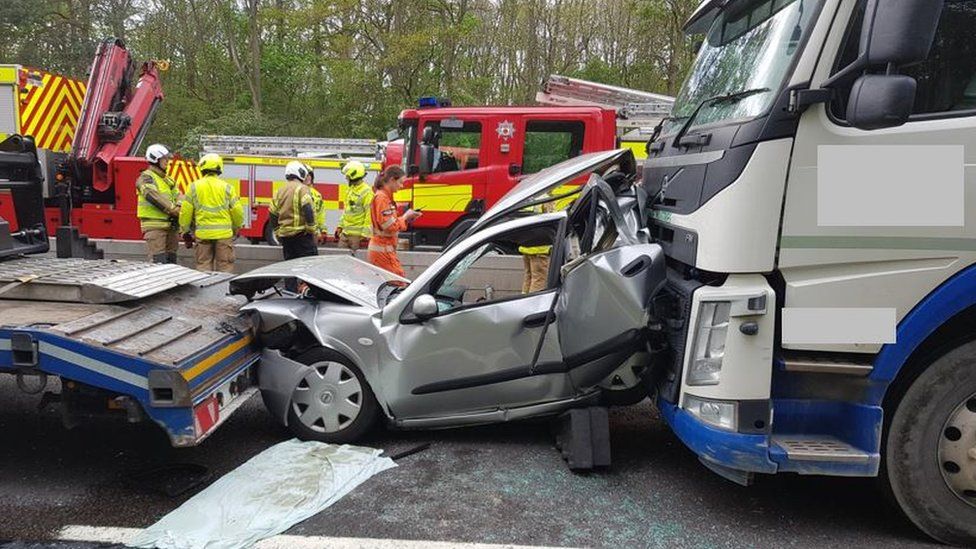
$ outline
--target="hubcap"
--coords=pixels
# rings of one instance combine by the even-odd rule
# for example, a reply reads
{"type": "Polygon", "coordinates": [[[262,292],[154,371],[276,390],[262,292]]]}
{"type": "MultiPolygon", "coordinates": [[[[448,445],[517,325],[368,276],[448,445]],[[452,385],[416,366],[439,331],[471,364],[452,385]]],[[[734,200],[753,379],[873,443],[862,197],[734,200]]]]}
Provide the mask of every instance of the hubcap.
{"type": "Polygon", "coordinates": [[[939,466],[946,484],[955,495],[971,506],[976,507],[976,394],[958,406],[949,417],[941,434],[939,446],[939,466]]]}
{"type": "Polygon", "coordinates": [[[311,365],[311,369],[302,379],[293,392],[292,405],[295,414],[305,426],[317,432],[334,433],[346,428],[355,421],[361,410],[363,399],[363,389],[358,379],[349,368],[339,362],[322,362],[311,365]]]}

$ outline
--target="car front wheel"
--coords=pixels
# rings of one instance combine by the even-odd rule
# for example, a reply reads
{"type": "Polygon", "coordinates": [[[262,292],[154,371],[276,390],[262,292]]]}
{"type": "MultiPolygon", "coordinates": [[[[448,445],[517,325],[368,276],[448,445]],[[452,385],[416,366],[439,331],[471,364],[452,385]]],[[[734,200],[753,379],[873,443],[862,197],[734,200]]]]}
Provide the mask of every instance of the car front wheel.
{"type": "Polygon", "coordinates": [[[299,439],[335,443],[347,443],[359,439],[374,426],[378,416],[378,405],[375,397],[359,368],[341,354],[330,349],[315,348],[296,358],[310,367],[293,391],[288,408],[288,427],[299,439]]]}

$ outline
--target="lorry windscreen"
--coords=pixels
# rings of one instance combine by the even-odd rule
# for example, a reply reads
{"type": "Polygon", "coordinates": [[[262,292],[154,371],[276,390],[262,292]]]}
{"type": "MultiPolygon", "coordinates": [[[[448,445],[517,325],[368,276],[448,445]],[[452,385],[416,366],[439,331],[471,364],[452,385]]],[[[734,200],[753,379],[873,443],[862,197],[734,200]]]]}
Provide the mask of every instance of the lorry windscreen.
{"type": "Polygon", "coordinates": [[[678,121],[683,117],[687,119],[705,99],[733,93],[739,90],[768,89],[737,101],[706,104],[695,117],[694,127],[728,121],[749,119],[762,115],[770,108],[783,84],[799,50],[803,38],[815,20],[821,0],[741,0],[727,5],[712,24],[682,90],[676,100],[672,113],[676,119],[667,124],[663,134],[672,135],[683,125],[678,121]]]}

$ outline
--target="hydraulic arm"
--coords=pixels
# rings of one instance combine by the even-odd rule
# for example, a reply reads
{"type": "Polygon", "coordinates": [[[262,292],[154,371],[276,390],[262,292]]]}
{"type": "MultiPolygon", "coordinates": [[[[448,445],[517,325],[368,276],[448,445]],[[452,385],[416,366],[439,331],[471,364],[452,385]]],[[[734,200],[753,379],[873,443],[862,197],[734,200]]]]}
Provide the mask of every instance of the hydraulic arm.
{"type": "Polygon", "coordinates": [[[69,172],[76,184],[102,192],[109,190],[115,181],[111,165],[114,158],[130,155],[137,150],[150,126],[163,95],[156,62],[148,61],[142,64],[134,89],[132,83],[135,64],[121,39],[107,38],[99,46],[93,63],[86,93],[68,162],[69,172]]]}

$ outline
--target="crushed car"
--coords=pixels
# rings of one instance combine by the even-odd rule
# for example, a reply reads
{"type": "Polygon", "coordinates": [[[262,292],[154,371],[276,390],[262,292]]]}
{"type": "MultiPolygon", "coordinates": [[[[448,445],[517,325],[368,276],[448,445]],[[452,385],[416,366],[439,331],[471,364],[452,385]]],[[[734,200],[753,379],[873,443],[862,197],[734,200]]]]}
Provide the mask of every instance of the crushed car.
{"type": "Polygon", "coordinates": [[[236,277],[230,291],[247,297],[263,353],[259,384],[267,409],[299,438],[341,443],[355,440],[381,419],[396,428],[439,428],[498,422],[558,414],[572,408],[604,403],[632,403],[648,395],[650,300],[666,282],[664,255],[660,246],[651,242],[643,221],[648,197],[634,183],[636,168],[631,152],[620,150],[582,155],[527,177],[500,200],[414,280],[407,280],[351,256],[317,256],[276,263],[236,277]],[[478,284],[474,267],[497,256],[516,255],[522,247],[551,246],[548,285],[538,292],[504,294],[478,284]],[[577,198],[568,209],[530,215],[525,212],[566,196],[556,190],[576,187],[577,198]],[[284,283],[297,279],[306,289],[297,296],[278,290],[284,283]]]}

